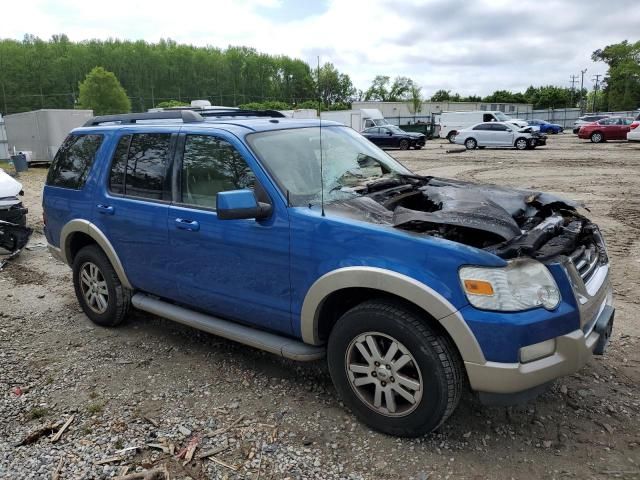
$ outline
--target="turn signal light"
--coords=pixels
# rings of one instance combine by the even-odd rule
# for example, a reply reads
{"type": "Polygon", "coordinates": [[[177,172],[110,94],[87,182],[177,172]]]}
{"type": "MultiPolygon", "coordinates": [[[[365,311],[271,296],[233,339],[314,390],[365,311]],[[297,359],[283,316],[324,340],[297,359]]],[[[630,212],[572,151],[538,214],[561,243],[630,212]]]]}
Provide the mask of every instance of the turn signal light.
{"type": "Polygon", "coordinates": [[[490,296],[494,294],[493,286],[489,282],[480,280],[474,280],[464,279],[464,287],[467,293],[477,295],[483,295],[490,296]]]}

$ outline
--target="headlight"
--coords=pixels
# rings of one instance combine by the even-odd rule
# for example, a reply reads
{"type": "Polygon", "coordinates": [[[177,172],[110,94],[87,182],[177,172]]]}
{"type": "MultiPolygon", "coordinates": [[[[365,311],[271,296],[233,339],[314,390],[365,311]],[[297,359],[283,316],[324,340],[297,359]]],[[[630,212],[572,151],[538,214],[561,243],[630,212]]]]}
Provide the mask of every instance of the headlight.
{"type": "Polygon", "coordinates": [[[560,302],[560,293],[555,281],[547,268],[542,264],[533,260],[515,260],[509,262],[507,267],[500,268],[466,267],[461,268],[459,273],[462,285],[469,301],[475,307],[487,310],[510,311],[520,311],[541,306],[549,310],[554,309],[560,302]]]}

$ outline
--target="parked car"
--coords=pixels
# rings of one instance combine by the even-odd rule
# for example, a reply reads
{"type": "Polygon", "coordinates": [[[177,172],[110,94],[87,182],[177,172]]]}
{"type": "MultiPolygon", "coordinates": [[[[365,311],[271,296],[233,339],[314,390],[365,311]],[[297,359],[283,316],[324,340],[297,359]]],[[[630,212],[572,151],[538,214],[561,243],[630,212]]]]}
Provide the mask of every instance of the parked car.
{"type": "Polygon", "coordinates": [[[16,252],[26,245],[32,230],[26,226],[26,216],[28,209],[24,207],[20,197],[24,194],[21,183],[0,168],[0,251],[5,250],[11,252],[16,252]]]}
{"type": "Polygon", "coordinates": [[[187,110],[97,117],[70,133],[58,152],[48,174],[43,194],[44,230],[51,253],[71,266],[76,297],[84,313],[99,326],[114,327],[123,321],[132,307],[292,359],[317,360],[326,355],[329,373],[342,400],[365,424],[392,435],[417,436],[438,428],[454,411],[467,384],[485,402],[520,402],[541,392],[554,379],[578,371],[593,354],[603,354],[611,334],[614,313],[606,245],[597,226],[576,210],[579,204],[546,193],[416,175],[349,127],[325,121],[284,118],[277,112],[219,112],[212,118],[187,110]]]}
{"type": "Polygon", "coordinates": [[[542,133],[548,133],[557,134],[563,132],[563,128],[561,125],[548,122],[544,120],[537,120],[536,119],[528,121],[528,125],[538,129],[542,133]]]}
{"type": "Polygon", "coordinates": [[[407,132],[394,125],[389,125],[385,126],[367,128],[361,134],[377,146],[386,148],[390,147],[399,148],[402,150],[406,150],[410,148],[420,149],[425,145],[426,137],[424,134],[417,132],[407,132]]]}
{"type": "Polygon", "coordinates": [[[597,114],[588,114],[580,117],[574,122],[573,133],[577,135],[581,126],[601,120],[609,117],[609,115],[597,114]]]}
{"type": "Polygon", "coordinates": [[[439,134],[440,138],[447,138],[450,143],[454,143],[454,138],[459,131],[463,129],[468,128],[480,122],[490,122],[494,121],[503,122],[510,122],[516,124],[523,122],[517,126],[527,127],[526,122],[518,119],[514,120],[509,117],[500,111],[493,111],[478,110],[474,111],[442,112],[439,118],[440,129],[439,134]]]}
{"type": "Polygon", "coordinates": [[[629,125],[630,130],[627,134],[627,140],[630,141],[640,141],[640,112],[635,118],[633,122],[629,125]]]}
{"type": "Polygon", "coordinates": [[[610,117],[585,125],[581,126],[577,136],[582,139],[589,139],[594,143],[600,143],[609,140],[622,140],[626,139],[627,132],[631,131],[629,126],[633,123],[633,119],[628,117],[610,117]]]}
{"type": "Polygon", "coordinates": [[[465,146],[467,149],[471,149],[487,147],[514,147],[520,150],[535,148],[537,145],[536,139],[530,129],[521,129],[508,122],[483,122],[475,125],[469,128],[460,130],[455,137],[454,143],[465,146]]]}

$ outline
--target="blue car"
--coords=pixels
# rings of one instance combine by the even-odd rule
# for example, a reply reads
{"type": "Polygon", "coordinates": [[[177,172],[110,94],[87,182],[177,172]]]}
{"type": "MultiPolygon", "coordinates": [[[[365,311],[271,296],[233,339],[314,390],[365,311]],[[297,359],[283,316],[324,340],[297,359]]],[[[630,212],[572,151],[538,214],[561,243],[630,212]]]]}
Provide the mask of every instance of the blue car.
{"type": "Polygon", "coordinates": [[[540,393],[556,378],[576,372],[595,354],[603,354],[611,334],[614,316],[607,250],[598,227],[577,211],[578,204],[545,193],[417,175],[350,128],[331,122],[285,118],[278,112],[209,109],[101,116],[72,131],[59,149],[48,174],[43,196],[45,231],[51,254],[71,266],[76,297],[87,318],[102,327],[116,327],[134,308],[291,359],[314,362],[325,357],[338,395],[357,417],[375,429],[392,435],[419,436],[438,428],[454,411],[466,387],[488,403],[520,402],[540,393]]]}
{"type": "Polygon", "coordinates": [[[557,134],[563,132],[563,127],[557,124],[551,123],[544,120],[528,120],[528,125],[534,127],[538,127],[541,134],[548,133],[557,134]]]}

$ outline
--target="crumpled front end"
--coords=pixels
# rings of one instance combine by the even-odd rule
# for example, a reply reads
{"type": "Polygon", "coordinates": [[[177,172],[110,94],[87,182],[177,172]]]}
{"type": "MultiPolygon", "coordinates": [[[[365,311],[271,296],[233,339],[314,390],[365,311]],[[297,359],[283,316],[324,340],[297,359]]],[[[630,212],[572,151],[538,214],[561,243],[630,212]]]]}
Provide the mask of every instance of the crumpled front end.
{"type": "Polygon", "coordinates": [[[22,185],[0,168],[0,248],[8,251],[12,253],[17,251],[25,246],[33,230],[26,226],[26,216],[28,209],[24,207],[19,197],[23,194],[22,189],[22,185]]]}

